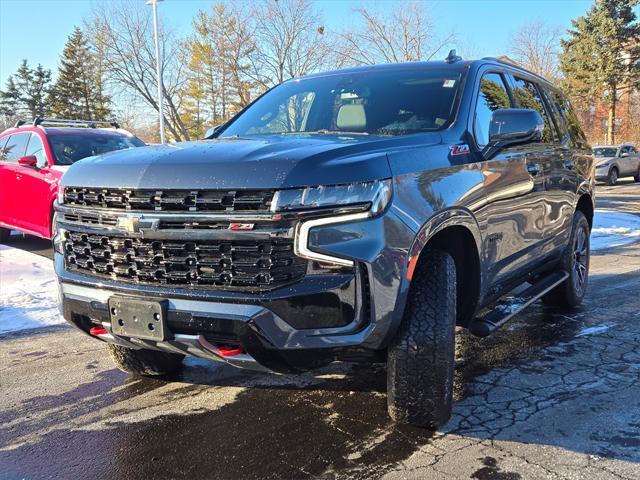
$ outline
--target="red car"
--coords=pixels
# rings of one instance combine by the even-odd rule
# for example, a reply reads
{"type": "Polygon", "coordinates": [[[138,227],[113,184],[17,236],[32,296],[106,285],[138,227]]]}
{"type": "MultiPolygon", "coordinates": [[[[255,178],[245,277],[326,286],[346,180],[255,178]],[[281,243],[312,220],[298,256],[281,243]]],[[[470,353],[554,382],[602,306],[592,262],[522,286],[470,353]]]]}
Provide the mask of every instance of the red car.
{"type": "Polygon", "coordinates": [[[84,158],[116,150],[137,147],[145,145],[141,140],[124,130],[119,129],[117,123],[47,119],[38,118],[31,122],[19,121],[14,128],[10,128],[0,134],[0,242],[7,239],[12,229],[45,238],[52,238],[53,220],[53,203],[56,197],[59,180],[71,164],[84,158]],[[97,124],[109,124],[112,128],[96,128],[97,124]]]}

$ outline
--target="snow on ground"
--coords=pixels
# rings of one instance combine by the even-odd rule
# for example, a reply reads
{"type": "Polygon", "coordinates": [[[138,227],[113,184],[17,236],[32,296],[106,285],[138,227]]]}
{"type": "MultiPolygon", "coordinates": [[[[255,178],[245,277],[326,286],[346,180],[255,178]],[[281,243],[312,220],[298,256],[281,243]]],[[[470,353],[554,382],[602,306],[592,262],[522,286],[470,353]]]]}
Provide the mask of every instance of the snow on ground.
{"type": "Polygon", "coordinates": [[[591,250],[602,250],[627,244],[636,241],[640,241],[640,216],[615,211],[603,210],[596,210],[594,217],[594,223],[591,236],[591,250]]]}
{"type": "Polygon", "coordinates": [[[63,323],[64,321],[58,310],[58,288],[51,260],[25,251],[0,244],[0,334],[15,331],[35,328],[63,323]]]}

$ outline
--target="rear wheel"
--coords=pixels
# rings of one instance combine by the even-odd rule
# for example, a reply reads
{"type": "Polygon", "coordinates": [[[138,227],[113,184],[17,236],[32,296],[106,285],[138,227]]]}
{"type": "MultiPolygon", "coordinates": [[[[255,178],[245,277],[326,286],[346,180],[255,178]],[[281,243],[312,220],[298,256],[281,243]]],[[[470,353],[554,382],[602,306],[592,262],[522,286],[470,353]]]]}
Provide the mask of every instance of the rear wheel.
{"type": "Polygon", "coordinates": [[[640,165],[639,165],[637,173],[634,176],[634,180],[636,183],[640,183],[640,165]]]}
{"type": "Polygon", "coordinates": [[[619,177],[619,173],[617,168],[613,167],[609,172],[607,179],[607,184],[611,186],[615,186],[617,182],[619,177]]]}
{"type": "Polygon", "coordinates": [[[426,251],[415,271],[403,320],[388,352],[387,379],[388,413],[396,421],[434,429],[448,420],[451,414],[455,352],[456,292],[456,272],[454,260],[448,253],[438,250],[426,251]]]}
{"type": "Polygon", "coordinates": [[[143,349],[137,350],[119,346],[121,345],[108,344],[107,347],[113,361],[118,368],[123,371],[131,374],[143,376],[160,376],[170,374],[176,372],[181,366],[184,356],[182,355],[159,351],[143,349]]]}
{"type": "Polygon", "coordinates": [[[556,287],[544,296],[543,300],[546,304],[563,307],[575,307],[581,303],[586,291],[588,280],[588,275],[590,259],[590,229],[589,224],[584,214],[580,211],[576,211],[574,216],[572,232],[569,245],[564,254],[562,261],[562,268],[569,273],[569,277],[562,283],[556,287]]]}

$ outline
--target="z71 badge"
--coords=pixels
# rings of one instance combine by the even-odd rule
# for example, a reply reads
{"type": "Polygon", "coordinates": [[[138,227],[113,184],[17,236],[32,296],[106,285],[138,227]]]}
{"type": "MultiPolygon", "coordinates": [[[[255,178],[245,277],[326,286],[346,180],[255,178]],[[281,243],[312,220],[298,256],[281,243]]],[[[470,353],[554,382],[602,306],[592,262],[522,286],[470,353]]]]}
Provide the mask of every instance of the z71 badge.
{"type": "Polygon", "coordinates": [[[449,147],[451,155],[458,155],[469,154],[470,152],[469,146],[465,144],[461,144],[463,145],[454,145],[449,147]]]}

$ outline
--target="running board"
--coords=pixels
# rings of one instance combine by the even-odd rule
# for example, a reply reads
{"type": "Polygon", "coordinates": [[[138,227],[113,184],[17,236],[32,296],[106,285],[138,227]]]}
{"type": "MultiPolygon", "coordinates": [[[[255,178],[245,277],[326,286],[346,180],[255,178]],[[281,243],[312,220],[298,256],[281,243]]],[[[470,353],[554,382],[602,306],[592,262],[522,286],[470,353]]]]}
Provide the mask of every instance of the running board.
{"type": "Polygon", "coordinates": [[[564,271],[559,271],[551,274],[539,280],[515,297],[510,297],[506,300],[497,302],[489,312],[482,316],[475,318],[468,329],[475,335],[481,337],[485,337],[492,333],[517,314],[568,278],[569,274],[564,271]]]}

